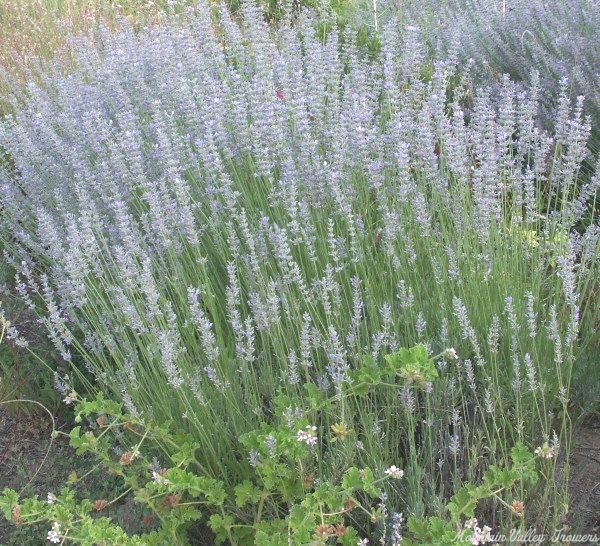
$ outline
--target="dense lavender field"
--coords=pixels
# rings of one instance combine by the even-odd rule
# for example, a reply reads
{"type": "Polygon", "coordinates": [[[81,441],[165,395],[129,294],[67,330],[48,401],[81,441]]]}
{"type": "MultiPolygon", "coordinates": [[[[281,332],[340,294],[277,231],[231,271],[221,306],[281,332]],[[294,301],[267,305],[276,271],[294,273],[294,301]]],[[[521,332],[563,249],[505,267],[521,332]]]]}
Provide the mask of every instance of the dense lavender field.
{"type": "MultiPolygon", "coordinates": [[[[565,523],[573,393],[579,376],[594,380],[599,325],[598,118],[598,15],[589,2],[569,0],[552,12],[537,0],[492,6],[448,2],[434,10],[377,3],[354,11],[301,10],[266,21],[260,6],[245,1],[233,16],[226,6],[201,2],[171,18],[138,30],[127,24],[71,39],[73,69],[40,73],[0,123],[1,234],[16,293],[52,343],[56,361],[47,363],[64,402],[76,405],[72,446],[95,453],[158,518],[143,535],[128,536],[122,528],[91,516],[100,499],[76,502],[68,492],[25,504],[10,490],[0,497],[0,506],[14,523],[48,520],[50,542],[93,544],[304,544],[484,544],[516,530],[550,536],[565,523]],[[360,9],[369,12],[370,28],[355,26],[360,9]],[[197,528],[212,529],[212,539],[197,539],[197,528]],[[577,28],[579,42],[563,39],[577,28]]],[[[5,340],[27,348],[28,335],[3,319],[5,340]]]]}

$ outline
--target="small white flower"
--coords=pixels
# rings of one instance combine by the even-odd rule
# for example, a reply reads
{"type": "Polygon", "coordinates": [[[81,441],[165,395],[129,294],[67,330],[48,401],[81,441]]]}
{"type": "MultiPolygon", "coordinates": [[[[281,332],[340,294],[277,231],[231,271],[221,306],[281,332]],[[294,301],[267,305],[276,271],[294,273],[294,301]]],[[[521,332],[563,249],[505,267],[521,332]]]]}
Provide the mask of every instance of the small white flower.
{"type": "Polygon", "coordinates": [[[357,546],[366,546],[369,544],[369,540],[366,538],[362,538],[364,539],[359,539],[357,543],[357,546]]]}
{"type": "Polygon", "coordinates": [[[49,504],[53,504],[57,501],[57,497],[52,493],[48,493],[47,496],[47,503],[49,504]]]}
{"type": "Polygon", "coordinates": [[[64,403],[68,405],[72,404],[76,399],[77,397],[77,393],[73,390],[69,392],[69,393],[63,400],[64,403]]]}
{"type": "Polygon", "coordinates": [[[153,471],[152,473],[153,481],[155,484],[162,485],[169,485],[170,481],[161,474],[159,472],[153,471]]]}
{"type": "Polygon", "coordinates": [[[556,455],[556,450],[551,447],[547,441],[542,446],[535,448],[534,454],[540,458],[551,459],[556,455]]]}
{"type": "Polygon", "coordinates": [[[314,446],[317,442],[317,438],[316,433],[317,427],[313,425],[307,425],[304,430],[298,431],[297,435],[297,439],[299,442],[303,442],[310,446],[314,446]]]}
{"type": "Polygon", "coordinates": [[[451,347],[445,350],[446,354],[449,358],[455,359],[453,360],[458,360],[458,355],[456,351],[453,347],[451,347]]]}
{"type": "Polygon", "coordinates": [[[404,471],[400,469],[394,465],[392,465],[392,466],[385,470],[385,474],[392,478],[399,479],[401,479],[404,475],[404,471]]]}
{"type": "Polygon", "coordinates": [[[475,529],[475,527],[477,527],[478,522],[477,518],[472,518],[464,522],[464,527],[470,529],[475,529]]]}
{"type": "Polygon", "coordinates": [[[47,540],[53,543],[59,543],[60,541],[60,525],[58,522],[54,522],[50,531],[48,531],[47,536],[47,540]]]}
{"type": "Polygon", "coordinates": [[[482,529],[476,525],[472,528],[471,543],[474,546],[478,546],[492,541],[491,530],[490,526],[484,526],[482,529]]]}
{"type": "Polygon", "coordinates": [[[492,540],[491,531],[492,531],[491,527],[487,526],[482,527],[481,536],[481,541],[482,543],[491,542],[492,540]]]}

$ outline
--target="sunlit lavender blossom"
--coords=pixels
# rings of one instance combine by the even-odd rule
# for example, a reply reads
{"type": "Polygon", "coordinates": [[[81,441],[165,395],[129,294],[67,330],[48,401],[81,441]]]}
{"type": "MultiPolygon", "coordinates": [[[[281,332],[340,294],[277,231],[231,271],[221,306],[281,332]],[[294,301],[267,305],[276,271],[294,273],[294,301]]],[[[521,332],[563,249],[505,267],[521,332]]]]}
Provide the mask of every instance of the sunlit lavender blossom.
{"type": "Polygon", "coordinates": [[[461,445],[460,440],[460,436],[457,434],[453,434],[455,435],[450,435],[448,445],[448,449],[451,454],[455,456],[456,456],[460,453],[461,445]]]}
{"type": "Polygon", "coordinates": [[[205,366],[203,369],[208,379],[209,379],[216,389],[224,394],[229,386],[229,382],[225,380],[220,379],[217,372],[215,368],[209,366],[205,366]]]}
{"type": "Polygon", "coordinates": [[[547,326],[547,333],[548,337],[554,344],[554,363],[558,365],[563,365],[563,347],[561,338],[556,306],[555,304],[552,304],[549,312],[549,322],[547,326]]]}
{"type": "Polygon", "coordinates": [[[169,383],[173,388],[178,389],[183,385],[184,381],[177,363],[178,359],[184,351],[179,334],[175,329],[169,328],[168,330],[164,330],[157,332],[157,336],[159,345],[159,350],[163,368],[169,383]]]}
{"type": "Polygon", "coordinates": [[[415,411],[416,405],[414,394],[410,387],[406,386],[400,390],[398,395],[401,402],[405,409],[408,413],[412,413],[415,411]]]}
{"type": "Polygon", "coordinates": [[[58,307],[55,302],[55,294],[50,285],[47,275],[43,274],[41,280],[43,291],[43,295],[48,314],[48,318],[44,317],[38,320],[48,329],[48,335],[57,350],[65,362],[71,362],[71,355],[68,347],[72,340],[72,336],[67,326],[68,321],[63,310],[58,307]]]}
{"type": "Polygon", "coordinates": [[[313,345],[312,324],[311,316],[305,312],[302,318],[302,324],[300,334],[300,365],[305,369],[312,367],[311,356],[311,349],[313,345]]]}
{"type": "Polygon", "coordinates": [[[513,373],[512,385],[515,392],[519,392],[521,388],[522,383],[521,366],[521,362],[518,353],[513,353],[512,361],[513,373]]]}
{"type": "Polygon", "coordinates": [[[249,464],[254,468],[256,468],[260,462],[261,458],[260,453],[257,451],[253,450],[249,452],[248,459],[249,464]]]}
{"type": "Polygon", "coordinates": [[[10,324],[10,322],[6,322],[5,324],[9,324],[7,325],[5,334],[8,341],[12,341],[18,347],[25,348],[29,348],[29,342],[20,334],[18,330],[15,326],[10,324]]]}
{"type": "Polygon", "coordinates": [[[213,330],[213,324],[207,317],[205,312],[200,305],[200,290],[190,287],[188,290],[188,300],[192,317],[200,335],[204,352],[209,361],[216,361],[219,357],[219,350],[213,330]]]}
{"type": "Polygon", "coordinates": [[[483,366],[485,363],[483,359],[477,335],[469,320],[467,309],[461,299],[453,296],[453,309],[454,315],[458,322],[461,328],[461,335],[464,340],[469,340],[475,353],[475,361],[478,366],[483,366]]]}
{"type": "Polygon", "coordinates": [[[353,310],[351,322],[349,327],[349,331],[346,338],[347,343],[351,346],[357,343],[358,334],[361,323],[363,319],[364,309],[364,304],[361,292],[361,280],[357,277],[352,277],[350,280],[352,286],[353,302],[353,310]]]}
{"type": "Polygon", "coordinates": [[[400,301],[400,304],[403,309],[410,309],[414,304],[415,297],[411,287],[406,284],[405,280],[402,279],[398,281],[397,290],[397,297],[400,301]]]}
{"type": "Polygon", "coordinates": [[[554,453],[557,454],[559,453],[560,445],[559,438],[555,430],[553,430],[552,438],[550,441],[550,445],[554,453]]]}
{"type": "Polygon", "coordinates": [[[499,350],[500,326],[500,321],[498,315],[493,315],[492,320],[488,333],[487,341],[489,350],[492,355],[497,355],[499,350]]]}
{"type": "Polygon", "coordinates": [[[296,354],[293,350],[288,356],[287,360],[288,364],[287,369],[287,382],[291,385],[297,385],[300,381],[300,377],[298,373],[298,359],[296,354]]]}
{"type": "Polygon", "coordinates": [[[385,434],[382,430],[381,427],[380,422],[376,420],[373,423],[371,431],[374,437],[378,437],[382,439],[385,434]]]}
{"type": "Polygon", "coordinates": [[[511,331],[510,340],[511,338],[511,354],[513,366],[513,388],[517,391],[519,390],[521,382],[519,349],[518,342],[518,335],[520,328],[513,302],[513,298],[510,296],[505,297],[505,314],[507,317],[511,331]]]}
{"type": "Polygon", "coordinates": [[[469,318],[465,304],[463,303],[461,299],[455,296],[452,300],[452,306],[454,310],[454,315],[458,321],[461,329],[461,335],[463,339],[468,339],[471,335],[472,328],[469,322],[469,318]]]}
{"type": "Polygon", "coordinates": [[[276,449],[277,441],[275,437],[271,434],[266,437],[265,441],[267,448],[270,457],[273,458],[276,456],[276,449]]]}
{"type": "Polygon", "coordinates": [[[371,354],[374,360],[378,358],[381,351],[384,346],[387,337],[386,332],[380,332],[372,333],[371,340],[371,354]]]}
{"type": "Polygon", "coordinates": [[[391,328],[392,324],[392,310],[391,306],[388,301],[383,303],[379,310],[384,330],[386,332],[391,328]]]}
{"type": "Polygon", "coordinates": [[[242,330],[243,336],[238,342],[236,349],[237,356],[248,363],[252,363],[255,358],[255,351],[254,342],[255,332],[251,318],[248,316],[244,322],[244,329],[242,330]]]}
{"type": "Polygon", "coordinates": [[[443,345],[447,346],[449,343],[449,325],[447,317],[445,316],[445,312],[443,312],[443,316],[441,320],[440,333],[440,340],[443,345]]]}
{"type": "Polygon", "coordinates": [[[402,526],[404,522],[403,514],[401,513],[393,512],[390,517],[389,540],[390,546],[399,546],[402,541],[402,526]]]}
{"type": "Polygon", "coordinates": [[[422,341],[424,335],[427,324],[427,323],[422,312],[420,311],[419,310],[417,317],[416,323],[415,325],[415,329],[417,333],[417,338],[422,341]]]}
{"type": "Polygon", "coordinates": [[[329,379],[326,375],[317,375],[316,380],[317,386],[321,391],[326,392],[330,389],[331,385],[331,383],[329,379]]]}
{"type": "Polygon", "coordinates": [[[459,269],[455,251],[452,247],[448,246],[445,250],[447,256],[448,262],[448,274],[449,278],[460,283],[460,271],[459,269]]]}
{"type": "Polygon", "coordinates": [[[535,339],[537,335],[537,323],[538,317],[534,307],[534,295],[530,292],[526,292],[527,304],[527,320],[529,332],[529,336],[533,339],[535,339]]]}
{"type": "Polygon", "coordinates": [[[120,389],[120,392],[123,403],[128,413],[132,415],[133,417],[140,418],[140,413],[137,408],[131,396],[126,387],[123,384],[120,389]]]}
{"type": "Polygon", "coordinates": [[[66,395],[70,391],[69,380],[69,376],[66,374],[62,380],[58,372],[54,371],[53,374],[54,385],[56,390],[62,395],[66,395]]]}
{"type": "MultiPolygon", "coordinates": [[[[384,525],[386,525],[389,512],[387,507],[388,495],[384,490],[379,496],[380,501],[377,505],[378,510],[380,516],[383,521],[384,525]]],[[[385,544],[385,527],[384,532],[380,540],[380,544],[385,544]]]]}
{"type": "Polygon", "coordinates": [[[536,377],[536,373],[535,366],[531,357],[529,353],[524,354],[524,362],[527,376],[528,388],[530,392],[534,392],[539,389],[540,386],[537,381],[536,377]]]}
{"type": "Polygon", "coordinates": [[[490,389],[486,389],[484,395],[483,402],[484,400],[485,411],[489,414],[491,415],[493,413],[494,409],[492,395],[492,393],[490,389]]]}
{"type": "Polygon", "coordinates": [[[295,407],[289,407],[286,408],[283,414],[283,418],[284,418],[286,422],[286,426],[291,429],[293,426],[294,422],[301,418],[303,414],[301,408],[297,406],[295,407]]]}
{"type": "Polygon", "coordinates": [[[569,345],[576,339],[579,328],[579,306],[578,308],[579,293],[577,293],[576,258],[573,239],[569,239],[567,245],[567,249],[564,255],[558,256],[557,261],[557,274],[562,281],[565,300],[569,306],[571,315],[567,330],[567,334],[565,338],[565,345],[569,345]]]}
{"type": "Polygon", "coordinates": [[[478,389],[476,388],[474,372],[472,362],[470,359],[466,359],[463,363],[469,386],[474,393],[478,389]]]}
{"type": "Polygon", "coordinates": [[[326,367],[327,371],[336,391],[336,396],[341,397],[342,393],[342,385],[351,381],[348,375],[349,368],[349,364],[347,360],[347,355],[339,338],[338,334],[333,325],[329,326],[329,342],[326,350],[329,363],[326,367]]]}
{"type": "Polygon", "coordinates": [[[460,410],[456,408],[452,410],[451,420],[453,427],[457,427],[462,421],[462,417],[460,411],[460,410]]]}

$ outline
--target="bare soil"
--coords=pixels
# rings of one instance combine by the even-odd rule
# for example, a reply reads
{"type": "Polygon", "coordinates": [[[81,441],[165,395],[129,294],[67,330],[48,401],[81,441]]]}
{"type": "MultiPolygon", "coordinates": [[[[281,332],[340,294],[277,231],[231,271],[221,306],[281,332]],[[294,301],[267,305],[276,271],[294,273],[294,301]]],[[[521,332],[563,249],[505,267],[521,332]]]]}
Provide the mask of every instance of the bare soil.
{"type": "MultiPolygon", "coordinates": [[[[568,523],[571,529],[567,532],[571,534],[584,534],[600,536],[600,415],[595,415],[582,420],[580,425],[575,428],[570,463],[570,475],[569,484],[570,502],[568,523]]],[[[578,544],[598,544],[598,541],[589,541],[578,544]]]]}
{"type": "MultiPolygon", "coordinates": [[[[55,439],[51,439],[52,425],[49,415],[43,413],[31,415],[10,411],[6,407],[0,406],[0,491],[8,487],[20,493],[22,497],[37,496],[41,499],[46,499],[48,492],[59,494],[62,488],[67,487],[70,473],[75,472],[81,477],[93,467],[91,459],[76,455],[66,436],[62,435],[55,439]]],[[[17,528],[0,514],[0,546],[35,546],[48,544],[46,537],[49,527],[47,523],[17,528]]],[[[113,498],[115,490],[119,487],[119,482],[103,472],[96,472],[72,486],[81,496],[93,499],[104,498],[113,498]]],[[[109,513],[104,513],[100,515],[112,517],[130,532],[140,532],[142,513],[139,507],[125,502],[109,513]]],[[[55,424],[58,430],[68,433],[72,426],[58,420],[55,424]]]]}

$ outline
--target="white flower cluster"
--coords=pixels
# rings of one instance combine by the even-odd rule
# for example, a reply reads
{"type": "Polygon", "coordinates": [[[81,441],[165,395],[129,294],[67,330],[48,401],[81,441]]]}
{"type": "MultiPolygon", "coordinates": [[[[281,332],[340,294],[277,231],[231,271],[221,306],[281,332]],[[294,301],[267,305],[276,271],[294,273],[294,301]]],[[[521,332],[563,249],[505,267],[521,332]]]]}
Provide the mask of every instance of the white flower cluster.
{"type": "Polygon", "coordinates": [[[50,531],[48,531],[47,536],[47,540],[53,543],[59,543],[61,539],[60,536],[61,526],[58,522],[54,522],[50,531]]]}
{"type": "Polygon", "coordinates": [[[393,465],[389,467],[389,468],[385,470],[385,474],[391,478],[400,479],[404,476],[404,471],[400,469],[394,465],[393,465]]]}
{"type": "Polygon", "coordinates": [[[317,442],[317,438],[316,433],[317,427],[313,425],[307,425],[304,430],[299,430],[297,434],[297,439],[299,442],[303,442],[310,446],[314,446],[317,442]]]}
{"type": "Polygon", "coordinates": [[[152,471],[153,482],[158,485],[169,485],[171,482],[160,473],[156,471],[152,471]]]}
{"type": "Polygon", "coordinates": [[[471,529],[472,533],[470,538],[471,542],[474,546],[487,543],[492,542],[491,529],[489,526],[483,526],[483,528],[479,528],[477,518],[471,518],[465,522],[464,527],[466,529],[471,529]]]}

